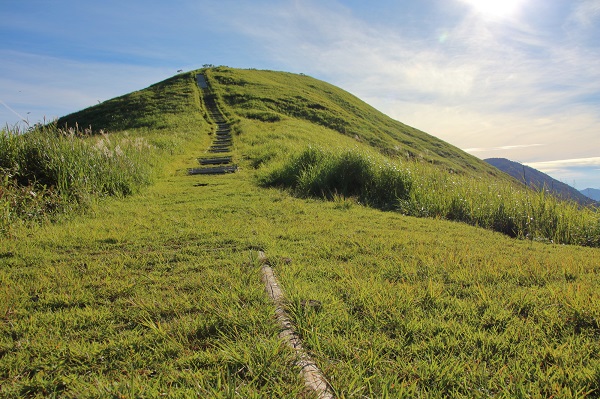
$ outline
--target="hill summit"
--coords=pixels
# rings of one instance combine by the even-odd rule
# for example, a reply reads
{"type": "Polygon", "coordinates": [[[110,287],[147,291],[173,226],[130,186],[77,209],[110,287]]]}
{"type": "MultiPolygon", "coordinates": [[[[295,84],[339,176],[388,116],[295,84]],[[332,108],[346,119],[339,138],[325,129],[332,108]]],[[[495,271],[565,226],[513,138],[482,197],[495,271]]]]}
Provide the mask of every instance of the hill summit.
{"type": "Polygon", "coordinates": [[[439,166],[445,170],[465,174],[501,177],[497,170],[479,159],[440,139],[391,118],[349,93],[333,85],[302,74],[260,70],[247,70],[224,67],[214,67],[180,74],[142,90],[119,97],[58,119],[59,126],[74,125],[90,127],[95,131],[102,129],[111,131],[141,128],[173,128],[173,122],[193,111],[193,105],[203,107],[195,78],[198,73],[204,74],[218,103],[231,120],[247,128],[257,128],[280,133],[270,135],[269,142],[251,142],[249,153],[255,154],[261,152],[260,147],[271,146],[283,151],[301,143],[327,147],[336,146],[357,147],[368,146],[387,156],[423,161],[439,166]],[[164,123],[164,115],[170,116],[170,123],[164,123]]]}

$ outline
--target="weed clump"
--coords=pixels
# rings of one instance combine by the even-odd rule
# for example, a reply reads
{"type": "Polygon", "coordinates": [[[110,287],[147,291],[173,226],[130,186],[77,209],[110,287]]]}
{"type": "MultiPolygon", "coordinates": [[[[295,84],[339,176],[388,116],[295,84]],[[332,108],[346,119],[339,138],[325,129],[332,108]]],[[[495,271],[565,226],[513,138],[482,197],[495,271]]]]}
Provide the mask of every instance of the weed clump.
{"type": "Polygon", "coordinates": [[[87,202],[93,197],[112,196],[127,196],[137,191],[140,187],[149,183],[151,179],[151,170],[146,153],[150,146],[143,138],[131,139],[124,137],[118,140],[107,134],[90,137],[72,129],[63,131],[53,125],[39,126],[25,132],[18,129],[4,129],[0,131],[0,167],[3,177],[0,183],[0,230],[4,230],[16,219],[39,221],[73,209],[87,202]]]}
{"type": "Polygon", "coordinates": [[[362,203],[375,207],[385,209],[390,209],[396,206],[399,198],[404,198],[408,195],[412,182],[409,175],[400,170],[397,165],[385,161],[382,157],[378,157],[355,150],[348,150],[340,152],[328,152],[322,149],[310,147],[288,161],[280,168],[275,169],[261,176],[261,184],[268,186],[281,186],[293,188],[298,195],[305,196],[321,196],[330,200],[341,196],[346,198],[355,197],[362,203]]]}

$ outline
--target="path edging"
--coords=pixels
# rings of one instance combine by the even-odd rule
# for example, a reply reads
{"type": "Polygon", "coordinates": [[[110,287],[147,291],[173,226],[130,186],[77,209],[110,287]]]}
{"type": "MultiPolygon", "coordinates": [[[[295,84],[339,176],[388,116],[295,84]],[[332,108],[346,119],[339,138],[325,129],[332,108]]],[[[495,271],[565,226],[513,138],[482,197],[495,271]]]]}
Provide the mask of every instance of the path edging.
{"type": "Polygon", "coordinates": [[[262,280],[265,285],[265,289],[269,297],[276,306],[275,312],[276,318],[282,330],[279,336],[288,346],[294,350],[297,356],[296,364],[300,369],[300,373],[305,382],[305,386],[315,392],[318,399],[333,399],[335,398],[328,383],[319,368],[306,352],[303,347],[299,336],[294,330],[292,322],[285,309],[285,298],[271,267],[263,251],[258,251],[258,256],[259,260],[262,264],[261,271],[262,280]]]}

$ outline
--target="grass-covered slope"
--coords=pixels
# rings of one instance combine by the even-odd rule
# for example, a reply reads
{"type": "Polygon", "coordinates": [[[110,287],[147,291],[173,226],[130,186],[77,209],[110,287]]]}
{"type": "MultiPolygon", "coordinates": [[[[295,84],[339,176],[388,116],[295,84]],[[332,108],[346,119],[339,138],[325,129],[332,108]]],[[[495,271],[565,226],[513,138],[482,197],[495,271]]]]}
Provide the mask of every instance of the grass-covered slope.
{"type": "Polygon", "coordinates": [[[81,208],[83,204],[105,196],[126,196],[151,183],[169,157],[190,145],[192,139],[199,140],[196,144],[203,148],[209,140],[210,126],[204,116],[204,111],[193,76],[186,74],[176,76],[145,89],[128,94],[72,114],[45,126],[38,125],[27,131],[6,128],[0,131],[0,171],[2,175],[0,182],[0,234],[6,233],[12,225],[24,222],[40,222],[81,208]]]}
{"type": "Polygon", "coordinates": [[[59,128],[78,126],[79,130],[89,129],[93,132],[104,131],[117,131],[140,128],[149,129],[173,129],[185,124],[198,123],[200,118],[205,115],[194,77],[198,73],[205,73],[213,94],[231,119],[238,119],[240,130],[261,130],[250,137],[240,137],[239,145],[253,147],[246,155],[259,157],[253,161],[259,164],[267,151],[288,152],[295,143],[343,147],[354,146],[375,148],[384,155],[405,160],[425,161],[455,172],[502,177],[495,168],[442,140],[392,119],[346,91],[325,82],[303,75],[272,71],[235,69],[224,67],[217,67],[180,74],[142,90],[130,93],[60,118],[57,124],[59,128]],[[269,134],[276,129],[277,135],[269,134]]]}
{"type": "Polygon", "coordinates": [[[600,366],[600,311],[598,250],[518,240],[459,223],[406,217],[394,212],[383,212],[341,199],[334,202],[296,198],[281,190],[260,188],[253,183],[252,171],[246,168],[235,174],[219,176],[186,176],[176,172],[180,165],[193,164],[197,155],[193,148],[172,160],[166,174],[142,194],[98,204],[90,215],[77,217],[67,222],[14,232],[14,239],[0,239],[0,396],[4,398],[118,398],[123,397],[308,398],[292,364],[290,351],[280,344],[272,306],[266,299],[256,260],[256,248],[262,248],[270,258],[289,301],[289,310],[303,341],[340,398],[444,398],[585,397],[598,397],[600,366]],[[304,309],[301,302],[312,299],[322,302],[321,310],[304,309]]]}
{"type": "Polygon", "coordinates": [[[600,223],[594,210],[579,211],[578,207],[526,189],[516,181],[488,164],[434,137],[407,126],[386,116],[343,90],[307,76],[271,71],[242,70],[219,67],[202,71],[206,76],[212,91],[231,120],[235,120],[236,144],[239,154],[248,159],[253,167],[266,166],[260,171],[262,185],[291,188],[298,195],[332,198],[338,196],[353,197],[361,203],[409,215],[449,219],[491,229],[516,237],[552,242],[596,246],[600,245],[600,223]]]}
{"type": "MultiPolygon", "coordinates": [[[[191,135],[210,131],[209,119],[195,77],[202,72],[209,82],[211,101],[215,99],[233,126],[237,156],[249,161],[248,165],[257,168],[264,165],[277,170],[277,163],[288,162],[279,169],[288,171],[286,176],[277,176],[277,171],[262,180],[264,184],[291,187],[299,194],[332,197],[336,195],[353,196],[364,203],[414,216],[428,216],[460,221],[496,230],[512,236],[566,243],[596,246],[600,241],[600,224],[594,212],[584,213],[543,196],[533,196],[496,168],[434,137],[391,119],[350,94],[327,83],[302,75],[269,71],[246,70],[218,67],[184,73],[146,88],[61,118],[57,126],[70,133],[79,131],[84,138],[96,132],[132,131],[163,153],[176,151],[188,142],[191,135]],[[329,154],[346,152],[341,164],[334,167],[329,155],[312,159],[304,166],[295,161],[302,152],[306,154],[329,154]],[[309,145],[319,149],[305,151],[309,145]]],[[[201,135],[207,142],[209,135],[201,135]]]]}
{"type": "Polygon", "coordinates": [[[274,124],[268,130],[278,129],[281,138],[289,142],[293,135],[297,135],[302,142],[307,143],[345,146],[363,144],[376,148],[383,154],[404,159],[417,159],[437,164],[449,170],[499,176],[499,172],[482,161],[435,137],[399,122],[385,115],[351,94],[335,86],[308,76],[281,72],[252,70],[243,70],[220,67],[207,70],[206,74],[217,95],[238,115],[244,118],[274,124]],[[321,137],[315,138],[305,134],[306,126],[303,122],[327,128],[319,131],[321,137]],[[340,135],[345,136],[348,140],[341,140],[340,135]]]}
{"type": "Polygon", "coordinates": [[[144,89],[105,101],[99,104],[71,114],[58,119],[57,124],[59,128],[69,127],[74,129],[77,125],[80,130],[90,129],[94,132],[101,130],[112,132],[138,128],[151,129],[177,129],[187,124],[200,122],[202,114],[198,112],[201,106],[198,90],[195,85],[193,77],[188,74],[180,74],[144,89]]]}

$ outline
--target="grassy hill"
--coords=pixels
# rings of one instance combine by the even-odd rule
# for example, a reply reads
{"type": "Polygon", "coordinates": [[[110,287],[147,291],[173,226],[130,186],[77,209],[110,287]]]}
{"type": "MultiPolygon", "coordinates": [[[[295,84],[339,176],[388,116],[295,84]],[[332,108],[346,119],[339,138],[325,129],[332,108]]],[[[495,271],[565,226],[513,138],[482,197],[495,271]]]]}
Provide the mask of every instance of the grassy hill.
{"type": "MultiPolygon", "coordinates": [[[[278,130],[285,131],[286,135],[278,136],[268,135],[262,143],[250,142],[252,146],[265,143],[268,138],[270,145],[288,147],[298,143],[332,146],[335,142],[341,147],[364,144],[375,148],[384,154],[409,159],[417,159],[443,166],[449,170],[502,176],[495,168],[444,141],[388,117],[349,93],[325,82],[303,75],[272,71],[246,70],[219,67],[204,70],[212,90],[231,115],[244,125],[249,125],[256,121],[269,123],[268,131],[278,130]],[[315,134],[307,134],[307,128],[314,129],[315,124],[327,129],[319,129],[315,134]],[[339,133],[348,138],[340,141],[339,133]]],[[[194,73],[179,75],[141,90],[63,117],[58,120],[58,127],[66,126],[112,131],[140,128],[161,129],[178,127],[183,117],[185,122],[198,115],[193,109],[203,106],[198,101],[197,89],[192,85],[194,73]]],[[[241,145],[246,143],[242,136],[241,145]]]]}
{"type": "Polygon", "coordinates": [[[58,119],[57,124],[59,128],[69,127],[81,130],[89,129],[97,133],[101,130],[113,132],[139,128],[150,130],[178,129],[189,124],[201,124],[205,122],[202,114],[197,111],[202,107],[197,88],[193,85],[188,74],[178,75],[153,85],[145,89],[133,92],[123,96],[108,100],[86,109],[65,116],[58,119]]]}
{"type": "MultiPolygon", "coordinates": [[[[136,151],[151,161],[151,179],[131,192],[88,202],[87,211],[53,223],[11,222],[0,241],[0,397],[218,397],[309,397],[293,363],[293,353],[279,342],[273,307],[264,294],[255,251],[262,248],[270,259],[288,300],[287,308],[299,334],[339,398],[454,397],[600,397],[600,312],[598,248],[553,244],[531,226],[539,220],[557,218],[549,233],[563,228],[582,213],[563,213],[563,205],[528,192],[522,194],[475,159],[442,142],[391,120],[341,90],[302,75],[217,68],[204,71],[221,108],[234,126],[234,156],[241,166],[237,173],[217,176],[188,176],[186,172],[208,148],[213,127],[207,119],[193,71],[59,120],[59,126],[92,126],[91,134],[56,135],[56,140],[108,159],[135,160],[136,151]],[[488,229],[444,219],[470,217],[471,224],[520,218],[525,209],[527,222],[521,241],[488,229]],[[388,208],[367,206],[370,193],[380,192],[382,182],[398,189],[398,203],[388,208]],[[115,146],[122,141],[147,143],[142,147],[120,155],[115,146]],[[408,160],[404,153],[405,140],[416,143],[408,160]],[[127,114],[128,121],[111,120],[108,112],[127,114]],[[323,304],[318,311],[302,305],[312,299],[323,304]],[[510,208],[512,195],[529,208],[510,208]],[[340,173],[354,179],[334,180],[340,173]],[[319,186],[322,192],[302,191],[319,186]],[[491,202],[501,194],[505,202],[491,202]],[[494,204],[483,213],[484,202],[494,204]]],[[[3,131],[2,148],[12,148],[16,160],[22,154],[36,154],[37,138],[53,135],[48,131],[17,137],[3,131]]],[[[37,170],[33,164],[29,169],[11,169],[11,175],[24,177],[17,183],[34,193],[39,188],[26,170],[37,170]]],[[[12,210],[10,202],[2,202],[4,212],[12,210]]],[[[586,213],[582,221],[599,220],[586,213]]]]}
{"type": "Polygon", "coordinates": [[[325,82],[303,75],[270,71],[240,70],[225,68],[219,68],[206,71],[207,76],[223,103],[248,124],[255,120],[274,124],[267,129],[286,131],[287,134],[279,139],[272,135],[268,138],[282,146],[290,145],[290,141],[313,143],[319,145],[348,147],[363,144],[373,147],[386,155],[408,159],[417,159],[432,163],[459,172],[469,172],[501,176],[494,168],[490,168],[486,163],[435,137],[392,119],[347,92],[325,82]],[[307,138],[306,130],[309,125],[313,130],[315,124],[325,128],[307,138]],[[340,139],[340,134],[344,136],[345,140],[340,139]]]}

